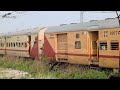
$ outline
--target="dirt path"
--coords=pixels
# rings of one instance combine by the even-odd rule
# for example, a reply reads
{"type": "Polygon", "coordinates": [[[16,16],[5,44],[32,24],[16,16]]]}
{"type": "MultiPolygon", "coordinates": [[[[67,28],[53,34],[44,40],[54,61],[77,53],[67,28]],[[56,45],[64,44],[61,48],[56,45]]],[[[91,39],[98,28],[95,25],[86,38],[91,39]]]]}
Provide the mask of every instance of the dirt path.
{"type": "Polygon", "coordinates": [[[34,79],[30,77],[32,76],[26,72],[21,71],[17,70],[15,70],[8,68],[0,68],[0,79],[34,79]]]}

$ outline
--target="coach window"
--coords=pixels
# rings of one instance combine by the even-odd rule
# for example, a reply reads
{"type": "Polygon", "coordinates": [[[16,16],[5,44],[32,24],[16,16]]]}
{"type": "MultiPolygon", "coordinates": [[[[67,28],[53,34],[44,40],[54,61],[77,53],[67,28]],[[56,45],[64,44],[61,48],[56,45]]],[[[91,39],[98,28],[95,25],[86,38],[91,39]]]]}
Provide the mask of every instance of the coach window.
{"type": "Polygon", "coordinates": [[[119,42],[117,41],[111,41],[111,50],[119,50],[119,42]]]}
{"type": "Polygon", "coordinates": [[[7,42],[6,47],[8,47],[8,43],[7,42]]]}
{"type": "Polygon", "coordinates": [[[10,44],[9,42],[9,46],[10,48],[10,44]]]}
{"type": "Polygon", "coordinates": [[[19,42],[19,46],[20,48],[20,44],[19,42]]]}
{"type": "Polygon", "coordinates": [[[22,41],[21,46],[22,47],[24,47],[24,43],[22,41]]]}
{"type": "Polygon", "coordinates": [[[7,43],[7,47],[9,47],[9,43],[7,43]]]}
{"type": "Polygon", "coordinates": [[[80,37],[79,34],[76,34],[76,38],[79,38],[80,37]]]}
{"type": "Polygon", "coordinates": [[[100,42],[100,50],[107,50],[107,42],[100,42]]]}
{"type": "Polygon", "coordinates": [[[11,47],[13,47],[13,44],[11,42],[11,47]]]}
{"type": "Polygon", "coordinates": [[[76,41],[75,44],[75,49],[81,49],[81,42],[80,41],[76,41]]]}
{"type": "Polygon", "coordinates": [[[25,41],[25,47],[27,47],[27,43],[25,41]]]}
{"type": "Polygon", "coordinates": [[[14,46],[15,48],[15,44],[14,42],[14,46]]]}
{"type": "Polygon", "coordinates": [[[16,41],[16,47],[18,47],[18,43],[16,41]]]}

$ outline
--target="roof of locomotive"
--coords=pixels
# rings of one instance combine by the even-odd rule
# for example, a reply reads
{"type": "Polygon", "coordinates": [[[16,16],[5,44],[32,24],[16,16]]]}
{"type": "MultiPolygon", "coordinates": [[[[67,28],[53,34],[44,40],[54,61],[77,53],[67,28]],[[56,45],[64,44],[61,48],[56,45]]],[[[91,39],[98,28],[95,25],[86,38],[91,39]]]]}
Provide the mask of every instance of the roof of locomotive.
{"type": "Polygon", "coordinates": [[[83,30],[90,31],[95,30],[99,30],[107,28],[115,28],[119,27],[119,23],[117,18],[108,18],[110,19],[100,20],[94,20],[96,21],[92,20],[94,21],[80,23],[74,24],[70,24],[58,26],[48,27],[46,31],[44,32],[47,33],[62,32],[73,31],[78,31],[83,30]]]}
{"type": "Polygon", "coordinates": [[[10,36],[23,35],[29,35],[36,34],[41,30],[45,28],[46,27],[40,27],[42,28],[36,27],[38,28],[27,29],[19,31],[12,32],[4,33],[0,34],[0,36],[10,36]]]}

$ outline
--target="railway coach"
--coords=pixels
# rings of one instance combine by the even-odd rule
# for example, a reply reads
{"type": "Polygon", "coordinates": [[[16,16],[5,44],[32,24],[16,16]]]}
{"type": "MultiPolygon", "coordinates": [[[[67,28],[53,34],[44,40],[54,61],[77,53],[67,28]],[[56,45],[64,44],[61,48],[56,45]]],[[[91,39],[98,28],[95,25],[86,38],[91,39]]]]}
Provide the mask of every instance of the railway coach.
{"type": "Polygon", "coordinates": [[[44,33],[45,29],[44,27],[42,28],[36,28],[24,30],[10,33],[5,34],[0,36],[0,54],[5,55],[15,56],[22,57],[30,57],[34,59],[34,58],[38,58],[42,53],[42,51],[44,40],[44,33]]]}
{"type": "Polygon", "coordinates": [[[119,62],[120,52],[119,47],[120,49],[120,32],[119,23],[117,18],[113,18],[111,19],[107,19],[103,20],[86,22],[82,23],[74,24],[73,22],[72,24],[56,26],[52,27],[48,27],[45,32],[44,43],[44,49],[45,55],[51,59],[51,60],[55,60],[58,62],[65,62],[77,64],[90,65],[96,65],[101,67],[110,68],[118,68],[119,62]]]}
{"type": "Polygon", "coordinates": [[[3,55],[17,56],[22,57],[39,58],[43,54],[47,57],[56,62],[64,62],[76,64],[89,65],[96,65],[100,67],[109,68],[113,68],[115,69],[119,67],[120,49],[120,30],[119,23],[117,18],[112,18],[114,19],[107,19],[103,20],[86,22],[82,23],[73,23],[65,25],[63,24],[59,26],[55,26],[38,28],[29,29],[15,32],[11,33],[3,34],[0,35],[0,54],[3,55]]]}

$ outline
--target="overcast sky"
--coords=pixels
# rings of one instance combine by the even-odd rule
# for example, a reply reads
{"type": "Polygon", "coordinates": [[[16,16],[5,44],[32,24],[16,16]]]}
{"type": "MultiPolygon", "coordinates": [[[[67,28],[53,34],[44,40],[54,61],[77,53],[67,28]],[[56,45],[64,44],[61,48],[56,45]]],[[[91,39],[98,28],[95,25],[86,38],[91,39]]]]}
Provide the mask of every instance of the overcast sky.
{"type": "MultiPolygon", "coordinates": [[[[30,28],[36,27],[47,26],[54,26],[62,24],[77,23],[81,22],[80,21],[80,11],[29,11],[25,13],[20,14],[14,13],[10,16],[16,16],[16,19],[12,18],[4,18],[3,20],[1,16],[9,12],[13,12],[11,11],[0,11],[0,33],[13,32],[13,31],[25,29],[30,28]]],[[[102,20],[106,18],[112,18],[116,17],[116,13],[112,12],[114,13],[102,13],[92,12],[94,11],[90,12],[91,11],[87,12],[87,10],[84,14],[84,22],[87,22],[91,20],[102,20]]]]}

